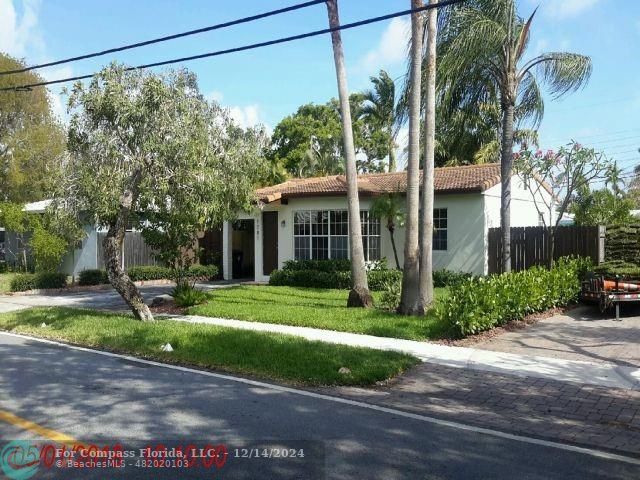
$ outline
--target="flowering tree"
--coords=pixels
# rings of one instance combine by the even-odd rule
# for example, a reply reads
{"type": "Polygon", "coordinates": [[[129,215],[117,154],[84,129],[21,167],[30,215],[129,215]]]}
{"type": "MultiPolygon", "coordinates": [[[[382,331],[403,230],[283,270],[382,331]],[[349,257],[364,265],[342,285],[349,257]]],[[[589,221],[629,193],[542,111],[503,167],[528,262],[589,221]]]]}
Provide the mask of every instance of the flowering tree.
{"type": "Polygon", "coordinates": [[[612,170],[612,164],[602,153],[574,142],[560,148],[557,152],[552,150],[545,152],[538,150],[534,152],[525,145],[520,152],[514,154],[514,165],[516,170],[523,178],[526,188],[532,193],[537,211],[545,226],[550,227],[549,261],[552,266],[555,244],[555,231],[563,216],[567,211],[575,194],[581,189],[587,187],[593,182],[607,180],[612,170]],[[556,214],[554,222],[553,217],[554,210],[556,214]]]}

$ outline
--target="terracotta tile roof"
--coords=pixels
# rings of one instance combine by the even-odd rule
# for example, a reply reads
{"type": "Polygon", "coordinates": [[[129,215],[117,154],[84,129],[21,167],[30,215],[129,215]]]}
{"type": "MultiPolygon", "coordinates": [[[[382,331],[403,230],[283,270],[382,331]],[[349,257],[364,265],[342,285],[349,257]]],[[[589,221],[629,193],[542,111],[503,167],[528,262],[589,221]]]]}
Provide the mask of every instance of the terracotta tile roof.
{"type": "MultiPolygon", "coordinates": [[[[491,164],[436,168],[434,181],[436,193],[462,193],[481,192],[499,183],[500,179],[500,164],[491,164]]],[[[346,178],[342,175],[296,179],[291,179],[277,185],[258,189],[256,193],[261,201],[268,203],[284,198],[339,195],[346,194],[346,178]]],[[[406,192],[407,180],[407,172],[368,174],[358,176],[359,192],[364,195],[376,195],[395,192],[406,192]]]]}

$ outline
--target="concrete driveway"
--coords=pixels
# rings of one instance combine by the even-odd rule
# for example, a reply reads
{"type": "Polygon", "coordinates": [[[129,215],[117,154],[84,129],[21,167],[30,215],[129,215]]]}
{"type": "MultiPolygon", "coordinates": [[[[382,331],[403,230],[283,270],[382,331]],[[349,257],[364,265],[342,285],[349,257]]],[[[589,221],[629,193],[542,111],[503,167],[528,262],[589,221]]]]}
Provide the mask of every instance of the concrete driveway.
{"type": "MultiPolygon", "coordinates": [[[[66,306],[78,308],[87,308],[120,311],[129,309],[126,304],[114,289],[98,290],[49,294],[19,295],[0,295],[0,313],[33,307],[54,306],[66,306]]],[[[148,305],[156,296],[170,293],[174,286],[170,285],[145,285],[138,287],[148,305]]],[[[237,282],[219,281],[221,282],[209,282],[196,284],[198,289],[209,290],[237,285],[237,282]]]]}
{"type": "Polygon", "coordinates": [[[611,313],[601,314],[597,307],[586,305],[580,306],[563,314],[544,319],[535,324],[525,328],[507,332],[473,345],[476,348],[504,352],[594,362],[604,362],[623,366],[640,367],[640,306],[632,304],[622,306],[621,321],[614,321],[611,313]]]}

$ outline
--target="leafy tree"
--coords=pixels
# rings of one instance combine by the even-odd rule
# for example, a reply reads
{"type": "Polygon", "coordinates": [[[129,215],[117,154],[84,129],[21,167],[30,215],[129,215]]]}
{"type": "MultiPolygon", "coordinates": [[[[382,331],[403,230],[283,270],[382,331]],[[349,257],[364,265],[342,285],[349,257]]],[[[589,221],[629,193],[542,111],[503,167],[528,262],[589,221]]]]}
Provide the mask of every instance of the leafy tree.
{"type": "Polygon", "coordinates": [[[640,164],[634,168],[634,175],[629,183],[628,193],[634,204],[634,209],[640,209],[640,164]]]}
{"type": "Polygon", "coordinates": [[[127,227],[133,223],[144,233],[167,230],[167,248],[175,249],[188,234],[181,231],[177,234],[176,229],[189,230],[194,237],[197,230],[193,225],[217,224],[236,215],[237,211],[251,209],[261,155],[253,133],[241,134],[225,112],[215,103],[208,104],[199,92],[195,75],[183,70],[157,74],[139,71],[125,71],[122,66],[112,65],[94,76],[88,85],[75,84],[69,99],[72,116],[69,129],[69,147],[71,156],[66,173],[66,207],[77,214],[84,212],[108,230],[103,243],[106,267],[110,282],[128,304],[137,319],[149,321],[153,318],[140,293],[121,266],[121,249],[127,227]]]}
{"type": "MultiPolygon", "coordinates": [[[[65,131],[52,113],[50,101],[45,87],[37,87],[30,90],[6,91],[0,95],[0,200],[22,203],[40,200],[48,196],[58,177],[65,148],[65,131]]],[[[42,77],[32,71],[24,73],[0,76],[0,87],[8,87],[43,81],[42,77]]],[[[0,52],[0,71],[23,68],[25,63],[0,52]]]]}
{"type": "Polygon", "coordinates": [[[7,202],[0,202],[0,223],[6,230],[14,235],[16,240],[15,251],[8,250],[11,246],[9,242],[5,242],[8,253],[19,263],[16,267],[20,270],[27,271],[29,267],[28,256],[28,234],[32,229],[32,223],[33,218],[24,211],[24,205],[22,204],[7,202]]]}
{"type": "Polygon", "coordinates": [[[635,219],[630,212],[634,205],[632,199],[624,195],[619,195],[607,188],[591,191],[588,186],[585,186],[578,191],[576,196],[572,201],[569,211],[574,214],[574,220],[575,224],[592,226],[603,225],[615,225],[629,223],[635,219]]]}
{"type": "Polygon", "coordinates": [[[540,122],[544,109],[540,83],[546,84],[551,93],[557,98],[581,87],[589,80],[592,67],[589,57],[573,53],[555,52],[541,54],[529,60],[525,59],[535,12],[525,21],[517,13],[515,0],[470,0],[448,8],[441,17],[442,30],[439,39],[439,74],[444,106],[450,111],[458,109],[472,113],[484,105],[498,104],[500,108],[500,154],[502,175],[501,222],[503,245],[503,270],[510,271],[510,215],[511,181],[515,122],[531,122],[534,126],[540,122]]]}
{"type": "Polygon", "coordinates": [[[41,225],[37,225],[33,231],[29,242],[35,265],[35,270],[41,272],[54,272],[58,269],[65,254],[67,253],[69,245],[64,238],[49,231],[41,225]]]}
{"type": "Polygon", "coordinates": [[[325,157],[323,164],[323,174],[341,173],[344,169],[342,158],[341,133],[340,117],[338,111],[329,104],[320,105],[312,104],[307,104],[299,107],[296,113],[285,118],[276,126],[272,135],[272,148],[269,154],[269,159],[272,164],[282,165],[289,174],[297,177],[314,176],[317,172],[309,166],[310,151],[321,152],[325,157]]]}
{"type": "Polygon", "coordinates": [[[404,227],[405,217],[403,209],[403,198],[398,192],[391,194],[387,194],[377,198],[373,203],[372,210],[373,215],[385,221],[389,232],[397,270],[401,268],[398,257],[395,239],[395,231],[397,226],[404,227]]]}
{"type": "Polygon", "coordinates": [[[545,153],[539,150],[535,152],[529,149],[523,149],[518,153],[514,155],[516,171],[523,177],[525,185],[532,194],[537,211],[545,226],[550,227],[549,253],[550,266],[552,267],[555,244],[555,231],[563,216],[567,212],[576,193],[588,187],[590,183],[610,179],[612,165],[603,154],[574,142],[562,147],[556,152],[550,150],[545,153]],[[550,221],[554,216],[555,211],[555,221],[550,221]]]}
{"type": "Polygon", "coordinates": [[[351,275],[352,287],[349,294],[347,306],[352,307],[372,307],[373,299],[368,287],[362,239],[360,215],[360,206],[358,194],[358,182],[356,164],[356,156],[346,71],[341,34],[337,29],[340,24],[337,0],[326,0],[329,25],[332,30],[331,34],[333,51],[340,105],[340,111],[347,186],[347,194],[349,225],[349,245],[351,264],[351,275]]]}

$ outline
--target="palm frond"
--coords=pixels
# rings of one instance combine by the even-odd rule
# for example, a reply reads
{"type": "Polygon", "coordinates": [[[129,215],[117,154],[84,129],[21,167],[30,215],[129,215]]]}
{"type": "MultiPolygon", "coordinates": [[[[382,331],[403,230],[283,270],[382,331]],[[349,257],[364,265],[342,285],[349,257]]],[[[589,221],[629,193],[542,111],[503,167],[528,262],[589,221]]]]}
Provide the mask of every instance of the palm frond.
{"type": "Polygon", "coordinates": [[[592,63],[590,57],[580,54],[561,52],[549,52],[536,57],[525,64],[519,75],[521,79],[535,68],[542,82],[546,84],[555,99],[559,98],[566,94],[577,90],[586,85],[592,73],[592,63]]]}

